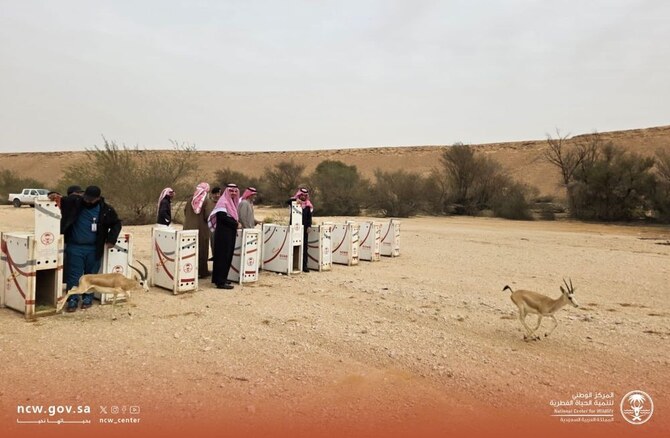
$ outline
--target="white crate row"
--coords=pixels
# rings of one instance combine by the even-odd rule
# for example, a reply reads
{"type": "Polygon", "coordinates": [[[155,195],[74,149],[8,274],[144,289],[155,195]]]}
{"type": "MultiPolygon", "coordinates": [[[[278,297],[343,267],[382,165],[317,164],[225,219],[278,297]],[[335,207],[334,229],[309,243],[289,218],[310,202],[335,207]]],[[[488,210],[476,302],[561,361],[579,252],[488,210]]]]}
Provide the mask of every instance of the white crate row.
{"type": "MultiPolygon", "coordinates": [[[[355,266],[359,260],[378,261],[381,255],[395,257],[400,255],[400,222],[396,220],[380,223],[374,221],[335,223],[325,223],[308,228],[305,242],[301,208],[294,202],[290,209],[291,225],[264,224],[261,229],[238,230],[233,260],[228,278],[241,284],[257,281],[260,268],[289,275],[301,273],[303,264],[303,245],[307,245],[308,268],[317,271],[329,271],[334,263],[355,266]]],[[[0,233],[2,248],[0,255],[0,307],[7,307],[20,311],[29,319],[39,315],[53,313],[58,302],[63,296],[63,238],[60,234],[60,211],[53,201],[40,200],[35,205],[35,233],[0,233]]],[[[175,294],[198,289],[198,231],[156,227],[152,229],[152,264],[149,270],[150,284],[170,290],[175,294]]],[[[134,263],[132,233],[121,233],[115,246],[105,251],[101,267],[103,273],[117,272],[131,278],[135,275],[130,266],[134,263]]],[[[102,305],[112,300],[110,294],[96,294],[102,305]]]]}

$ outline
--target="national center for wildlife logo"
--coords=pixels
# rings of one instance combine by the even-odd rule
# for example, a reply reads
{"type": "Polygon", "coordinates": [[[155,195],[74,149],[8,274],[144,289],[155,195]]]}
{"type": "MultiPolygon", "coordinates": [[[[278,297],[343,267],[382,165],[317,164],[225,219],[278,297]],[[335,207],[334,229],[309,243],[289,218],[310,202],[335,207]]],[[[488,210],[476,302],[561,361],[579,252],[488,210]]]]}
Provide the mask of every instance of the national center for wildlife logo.
{"type": "Polygon", "coordinates": [[[628,392],[622,399],[620,405],[620,411],[625,420],[630,423],[636,425],[642,424],[648,421],[651,417],[654,410],[654,406],[652,398],[646,393],[639,390],[628,392]]]}

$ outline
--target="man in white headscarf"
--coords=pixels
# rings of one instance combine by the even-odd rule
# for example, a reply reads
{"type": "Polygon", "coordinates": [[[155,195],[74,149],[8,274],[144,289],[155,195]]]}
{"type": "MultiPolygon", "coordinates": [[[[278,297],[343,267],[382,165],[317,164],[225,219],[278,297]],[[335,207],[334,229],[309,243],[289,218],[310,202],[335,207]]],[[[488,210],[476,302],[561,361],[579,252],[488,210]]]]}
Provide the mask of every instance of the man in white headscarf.
{"type": "Polygon", "coordinates": [[[253,187],[248,187],[245,191],[242,196],[240,202],[238,206],[238,211],[239,221],[243,228],[254,228],[260,222],[255,219],[254,212],[254,201],[257,194],[257,190],[253,187]]]}
{"type": "Polygon", "coordinates": [[[198,278],[207,278],[210,274],[208,266],[209,249],[210,231],[207,223],[209,215],[214,206],[213,202],[208,195],[210,188],[209,184],[205,182],[201,182],[197,186],[193,195],[189,201],[185,204],[184,211],[184,230],[198,230],[198,278]]]}

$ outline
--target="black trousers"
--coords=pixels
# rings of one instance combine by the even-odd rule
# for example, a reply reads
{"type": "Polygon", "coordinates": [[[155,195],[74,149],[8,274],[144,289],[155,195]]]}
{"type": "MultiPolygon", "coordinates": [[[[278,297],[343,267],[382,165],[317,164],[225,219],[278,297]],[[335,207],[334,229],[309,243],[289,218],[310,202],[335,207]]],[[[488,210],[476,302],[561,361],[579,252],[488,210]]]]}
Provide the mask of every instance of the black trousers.
{"type": "Polygon", "coordinates": [[[231,228],[217,219],[217,226],[214,233],[213,262],[212,279],[212,283],[219,285],[224,284],[227,280],[228,275],[231,265],[234,251],[236,236],[236,228],[231,228]]]}
{"type": "Polygon", "coordinates": [[[304,271],[308,271],[308,227],[304,227],[303,242],[303,265],[302,270],[304,271]]]}

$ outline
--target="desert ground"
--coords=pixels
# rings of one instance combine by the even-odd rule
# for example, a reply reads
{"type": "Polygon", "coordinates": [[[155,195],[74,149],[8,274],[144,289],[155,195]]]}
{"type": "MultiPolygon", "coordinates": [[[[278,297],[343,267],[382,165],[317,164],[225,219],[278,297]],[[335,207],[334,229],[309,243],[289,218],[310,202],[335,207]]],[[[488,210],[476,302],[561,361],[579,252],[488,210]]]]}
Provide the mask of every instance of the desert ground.
{"type": "MultiPolygon", "coordinates": [[[[459,428],[487,435],[502,431],[532,432],[533,420],[559,435],[588,436],[666,436],[669,431],[670,299],[670,229],[666,227],[585,224],[571,221],[519,222],[488,218],[420,217],[401,220],[401,256],[351,267],[334,265],[333,271],[286,276],[262,271],[258,282],[224,292],[202,280],[198,291],[175,296],[160,288],[134,294],[131,303],[119,304],[115,321],[109,305],[25,321],[21,313],[0,308],[0,407],[12,430],[17,405],[31,403],[71,403],[97,405],[138,405],[150,427],[166,436],[194,424],[208,424],[220,431],[236,429],[268,435],[282,431],[289,435],[377,436],[373,432],[387,429],[404,436],[442,436],[459,428]],[[555,314],[559,324],[550,337],[524,342],[517,310],[502,286],[539,291],[556,298],[564,278],[573,282],[579,307],[566,306],[555,314]],[[615,393],[616,400],[614,424],[564,424],[552,416],[551,400],[564,400],[586,392],[615,393]],[[635,388],[649,393],[655,402],[655,415],[646,425],[629,426],[618,413],[620,397],[635,388]]],[[[1,206],[0,231],[29,231],[33,222],[33,209],[1,206]]],[[[131,226],[123,228],[134,234],[134,258],[150,264],[150,226],[131,226]]],[[[260,219],[278,213],[260,208],[256,214],[260,219]]],[[[545,318],[539,332],[544,333],[552,324],[545,318]]],[[[346,218],[315,218],[340,222],[346,218]]]]}

